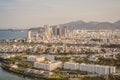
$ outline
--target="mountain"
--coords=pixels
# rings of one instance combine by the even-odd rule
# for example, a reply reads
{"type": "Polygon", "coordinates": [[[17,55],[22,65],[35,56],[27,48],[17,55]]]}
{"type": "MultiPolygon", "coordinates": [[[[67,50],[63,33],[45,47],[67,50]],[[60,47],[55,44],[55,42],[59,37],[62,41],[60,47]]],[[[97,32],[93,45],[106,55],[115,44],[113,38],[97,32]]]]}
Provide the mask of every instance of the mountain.
{"type": "Polygon", "coordinates": [[[104,22],[96,22],[94,21],[90,22],[86,22],[79,20],[81,21],[68,22],[70,23],[61,24],[62,27],[66,26],[70,29],[74,29],[72,28],[77,29],[88,29],[92,30],[99,29],[120,29],[120,21],[114,22],[116,23],[104,22]]]}
{"type": "MultiPolygon", "coordinates": [[[[80,20],[76,21],[63,24],[60,24],[61,27],[67,27],[69,29],[85,29],[92,30],[105,29],[112,29],[112,30],[116,29],[120,29],[120,20],[116,22],[112,23],[108,22],[99,22],[95,21],[87,22],[80,20]]],[[[37,28],[23,29],[0,29],[0,31],[5,31],[3,30],[7,31],[5,30],[17,31],[30,30],[37,31],[45,29],[42,27],[37,27],[37,28]]],[[[52,26],[53,27],[56,25],[52,26]]]]}
{"type": "Polygon", "coordinates": [[[120,29],[120,20],[116,22],[113,24],[117,27],[116,28],[120,29]]]}
{"type": "Polygon", "coordinates": [[[38,27],[36,28],[31,28],[27,30],[37,31],[41,31],[39,30],[44,28],[42,27],[38,27]]]}

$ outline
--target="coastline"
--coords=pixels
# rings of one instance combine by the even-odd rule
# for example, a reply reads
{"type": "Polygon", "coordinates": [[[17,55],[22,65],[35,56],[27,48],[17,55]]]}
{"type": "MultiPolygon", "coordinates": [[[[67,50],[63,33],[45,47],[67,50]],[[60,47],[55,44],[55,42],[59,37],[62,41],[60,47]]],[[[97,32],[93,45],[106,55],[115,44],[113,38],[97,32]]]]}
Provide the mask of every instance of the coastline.
{"type": "MultiPolygon", "coordinates": [[[[59,79],[59,78],[48,78],[49,77],[37,76],[37,75],[33,75],[28,73],[24,73],[24,72],[17,72],[9,69],[9,68],[6,68],[6,67],[2,66],[2,64],[0,66],[4,70],[11,73],[13,73],[24,76],[24,77],[29,77],[29,78],[43,79],[43,80],[68,80],[68,79],[59,79]]],[[[2,63],[2,62],[1,62],[2,63]]]]}
{"type": "Polygon", "coordinates": [[[21,73],[20,73],[13,71],[1,66],[1,68],[8,72],[13,73],[20,75],[22,75],[26,77],[35,78],[39,78],[37,79],[41,78],[39,79],[51,80],[51,79],[44,78],[42,77],[37,77],[36,75],[36,77],[32,75],[21,73]]]}

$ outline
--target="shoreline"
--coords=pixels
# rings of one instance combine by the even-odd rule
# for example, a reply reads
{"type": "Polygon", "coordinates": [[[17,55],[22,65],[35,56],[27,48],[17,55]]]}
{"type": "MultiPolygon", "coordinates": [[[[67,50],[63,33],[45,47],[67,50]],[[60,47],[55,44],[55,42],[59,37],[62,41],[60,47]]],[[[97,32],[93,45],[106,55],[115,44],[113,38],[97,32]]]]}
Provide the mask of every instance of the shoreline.
{"type": "Polygon", "coordinates": [[[67,79],[63,79],[53,78],[49,78],[40,76],[34,75],[28,73],[24,73],[23,71],[23,73],[17,72],[14,71],[2,66],[2,65],[1,63],[0,67],[4,70],[8,72],[13,73],[19,75],[21,75],[25,77],[31,78],[35,79],[33,78],[37,79],[50,80],[69,80],[67,79]]]}

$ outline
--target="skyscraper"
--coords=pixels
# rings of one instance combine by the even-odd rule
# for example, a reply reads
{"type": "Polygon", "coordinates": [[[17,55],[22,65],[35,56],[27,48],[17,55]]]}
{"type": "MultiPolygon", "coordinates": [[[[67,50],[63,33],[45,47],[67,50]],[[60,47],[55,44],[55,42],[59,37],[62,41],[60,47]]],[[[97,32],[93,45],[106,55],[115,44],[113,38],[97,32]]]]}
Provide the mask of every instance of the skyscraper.
{"type": "Polygon", "coordinates": [[[67,38],[67,26],[64,26],[63,32],[62,32],[65,38],[66,36],[67,38]]]}
{"type": "Polygon", "coordinates": [[[56,37],[60,37],[61,35],[61,29],[59,25],[57,27],[56,25],[55,31],[55,35],[56,37]]]}
{"type": "Polygon", "coordinates": [[[32,40],[31,31],[28,31],[27,38],[27,42],[31,42],[32,40]]]}
{"type": "Polygon", "coordinates": [[[45,32],[45,36],[48,38],[51,37],[51,27],[48,25],[44,25],[45,32]]]}

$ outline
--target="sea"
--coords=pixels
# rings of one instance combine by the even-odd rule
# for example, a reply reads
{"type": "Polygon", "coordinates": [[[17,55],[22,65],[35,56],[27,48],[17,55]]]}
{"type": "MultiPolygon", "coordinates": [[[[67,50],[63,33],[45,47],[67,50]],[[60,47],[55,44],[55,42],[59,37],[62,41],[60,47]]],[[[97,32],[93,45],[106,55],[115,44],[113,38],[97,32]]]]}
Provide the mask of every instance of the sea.
{"type": "Polygon", "coordinates": [[[17,31],[7,30],[4,30],[0,31],[0,40],[12,39],[16,39],[23,38],[27,37],[27,31],[17,31]]]}
{"type": "Polygon", "coordinates": [[[0,80],[43,80],[41,79],[29,78],[22,75],[19,75],[14,73],[8,72],[4,70],[0,67],[0,80]]]}
{"type": "MultiPolygon", "coordinates": [[[[13,31],[9,30],[11,31],[8,30],[6,31],[0,31],[0,40],[13,39],[19,39],[27,37],[27,31],[13,31]]],[[[41,79],[29,78],[24,76],[12,73],[8,72],[4,70],[0,67],[0,80],[43,80],[41,79]]]]}

